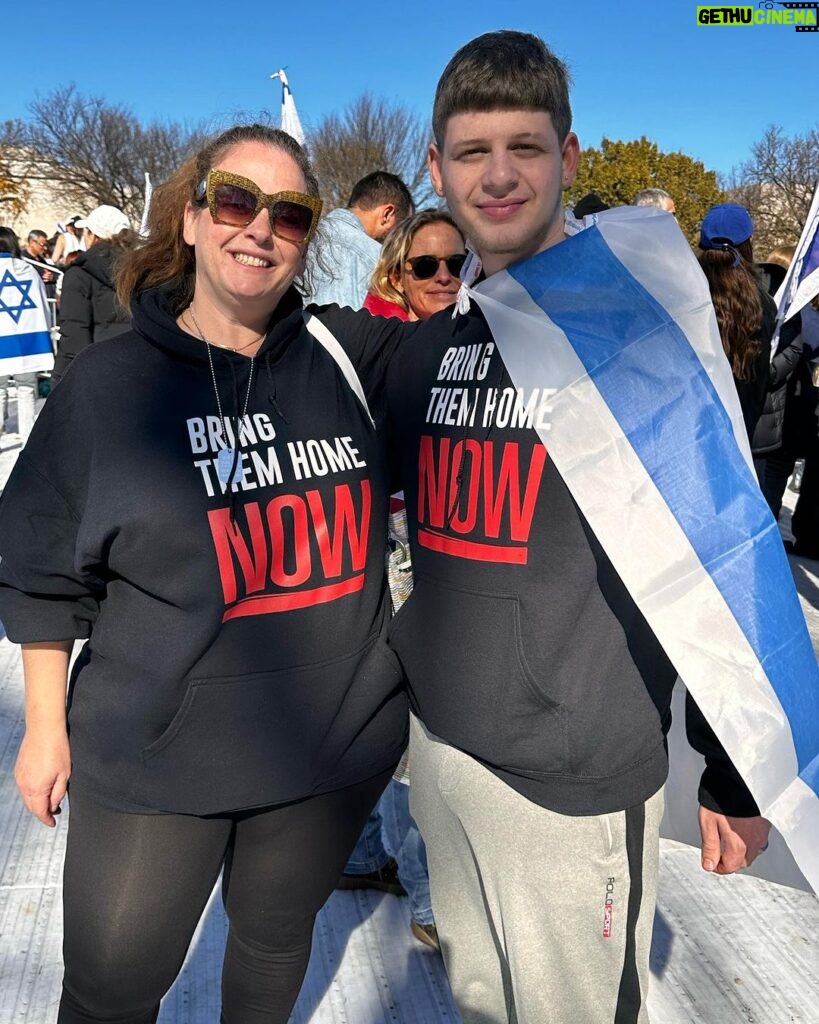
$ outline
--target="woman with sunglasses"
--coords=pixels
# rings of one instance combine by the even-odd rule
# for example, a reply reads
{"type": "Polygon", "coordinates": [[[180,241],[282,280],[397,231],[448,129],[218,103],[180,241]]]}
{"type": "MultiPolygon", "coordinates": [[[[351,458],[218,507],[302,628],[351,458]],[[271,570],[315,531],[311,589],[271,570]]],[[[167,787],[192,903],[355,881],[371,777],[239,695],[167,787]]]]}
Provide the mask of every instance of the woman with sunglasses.
{"type": "Polygon", "coordinates": [[[460,284],[459,274],[466,257],[464,238],[448,214],[433,210],[425,210],[409,218],[392,230],[385,240],[378,263],[375,268],[364,307],[374,314],[414,321],[426,319],[455,302],[460,284]]]}
{"type": "Polygon", "coordinates": [[[374,428],[386,346],[347,338],[346,355],[326,349],[295,288],[320,211],[317,185],[304,152],[286,133],[260,126],[239,126],[208,144],[154,193],[147,241],[127,255],[118,283],[120,300],[133,311],[132,331],[85,350],[46,404],[0,503],[0,613],[10,639],[23,644],[27,726],[15,772],[28,810],[53,827],[71,775],[70,814],[64,882],[65,976],[58,1022],[150,1022],[181,966],[191,937],[220,871],[229,926],[222,981],[222,1020],[228,1024],[286,1022],[309,958],[314,916],[334,888],[358,833],[405,747],[407,714],[400,670],[380,636],[389,610],[383,563],[389,491],[381,438],[374,428]],[[66,717],[66,679],[74,639],[87,639],[71,673],[66,717]]]}

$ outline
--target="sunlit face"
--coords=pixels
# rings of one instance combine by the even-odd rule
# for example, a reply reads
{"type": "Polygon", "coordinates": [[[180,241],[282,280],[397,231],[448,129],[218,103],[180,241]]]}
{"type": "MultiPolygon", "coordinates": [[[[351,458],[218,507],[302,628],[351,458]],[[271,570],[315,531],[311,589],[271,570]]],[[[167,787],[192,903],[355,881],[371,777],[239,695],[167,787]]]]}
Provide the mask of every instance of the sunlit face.
{"type": "Polygon", "coordinates": [[[562,190],[572,183],[576,174],[579,151],[578,139],[571,131],[561,145],[548,112],[521,109],[460,113],[449,117],[441,150],[433,143],[429,153],[430,171],[434,186],[445,195],[454,219],[476,247],[488,274],[528,257],[564,239],[562,190]]]}
{"type": "Polygon", "coordinates": [[[392,285],[406,296],[412,320],[424,320],[455,302],[460,284],[460,279],[449,271],[444,259],[453,255],[465,253],[464,241],[459,231],[443,220],[422,226],[416,231],[411,243],[407,259],[425,255],[432,256],[439,260],[435,274],[429,279],[418,279],[407,261],[402,272],[393,276],[392,285]]]}
{"type": "MultiPolygon", "coordinates": [[[[186,242],[194,247],[196,256],[195,299],[197,306],[209,305],[227,316],[239,319],[269,316],[297,275],[302,271],[306,246],[273,236],[268,210],[263,208],[246,228],[214,223],[207,206],[201,207],[189,203],[185,210],[183,235],[186,242]]],[[[265,193],[272,194],[282,191],[306,191],[305,177],[294,159],[281,149],[262,142],[242,142],[231,148],[216,162],[215,167],[248,177],[265,193]]]]}

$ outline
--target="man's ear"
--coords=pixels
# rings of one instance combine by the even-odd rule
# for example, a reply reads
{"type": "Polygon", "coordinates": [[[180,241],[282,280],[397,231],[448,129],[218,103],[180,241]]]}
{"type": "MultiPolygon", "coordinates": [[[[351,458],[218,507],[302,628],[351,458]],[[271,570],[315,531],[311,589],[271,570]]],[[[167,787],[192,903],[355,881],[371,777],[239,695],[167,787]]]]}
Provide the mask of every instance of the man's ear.
{"type": "Polygon", "coordinates": [[[396,220],[396,208],[394,204],[390,203],[383,205],[381,209],[381,225],[388,230],[395,226],[396,220]]]}
{"type": "Polygon", "coordinates": [[[435,193],[440,197],[444,197],[444,188],[441,170],[442,160],[441,153],[436,143],[433,143],[429,146],[427,159],[430,177],[435,193]]]}
{"type": "Polygon", "coordinates": [[[563,176],[563,188],[569,188],[573,183],[577,174],[580,151],[579,141],[577,135],[573,132],[569,132],[567,135],[561,148],[562,154],[563,176]]]}

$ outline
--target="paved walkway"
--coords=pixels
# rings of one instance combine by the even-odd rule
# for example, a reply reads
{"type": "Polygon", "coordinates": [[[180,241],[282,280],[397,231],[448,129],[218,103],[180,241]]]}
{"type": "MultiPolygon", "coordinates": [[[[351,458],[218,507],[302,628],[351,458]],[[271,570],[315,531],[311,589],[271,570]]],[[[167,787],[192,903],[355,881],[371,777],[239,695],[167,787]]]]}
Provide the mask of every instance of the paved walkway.
{"type": "MultiPolygon", "coordinates": [[[[747,876],[716,878],[700,872],[696,850],[663,840],[659,899],[652,951],[651,1024],[819,1024],[819,904],[810,894],[747,876]]],[[[313,959],[291,1024],[444,1024],[458,1021],[440,958],[411,937],[406,900],[367,893],[335,893],[319,916],[315,932],[313,959]]],[[[22,677],[18,649],[3,638],[0,642],[0,1024],[50,1024],[55,1019],[60,987],[61,912],[59,894],[65,820],[49,831],[24,812],[13,787],[13,766],[22,732],[22,677]]],[[[216,893],[201,923],[182,974],[164,1002],[159,1024],[215,1024],[218,1020],[218,976],[225,931],[224,917],[216,893]]],[[[819,646],[819,563],[793,559],[791,563],[817,650],[819,646]]],[[[0,447],[0,481],[4,481],[18,452],[6,436],[0,447]]],[[[788,514],[782,514],[782,527],[787,536],[788,514]]]]}

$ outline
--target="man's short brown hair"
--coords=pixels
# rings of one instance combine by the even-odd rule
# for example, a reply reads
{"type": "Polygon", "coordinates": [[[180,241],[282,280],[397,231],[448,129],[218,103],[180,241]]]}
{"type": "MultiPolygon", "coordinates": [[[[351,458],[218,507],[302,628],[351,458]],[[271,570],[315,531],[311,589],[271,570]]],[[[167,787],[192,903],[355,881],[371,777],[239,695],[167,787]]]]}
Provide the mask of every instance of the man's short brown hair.
{"type": "Polygon", "coordinates": [[[348,208],[357,208],[367,211],[391,202],[395,208],[395,219],[398,224],[414,213],[414,205],[410,191],[399,176],[382,170],[370,173],[355,184],[348,201],[348,208]]]}
{"type": "Polygon", "coordinates": [[[463,46],[451,59],[440,78],[436,92],[433,111],[433,130],[438,147],[442,146],[448,119],[457,113],[511,109],[541,110],[549,113],[561,144],[570,131],[572,118],[569,96],[569,74],[566,66],[536,35],[510,30],[502,30],[481,35],[463,46]]]}

